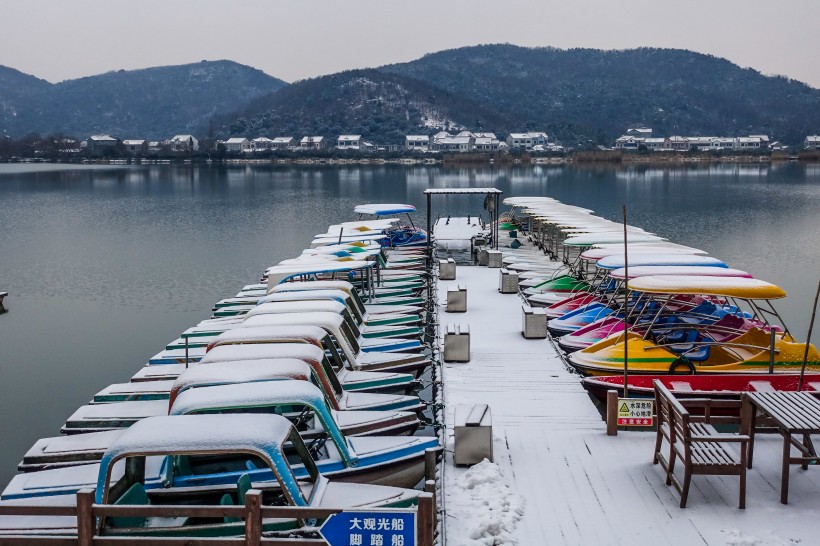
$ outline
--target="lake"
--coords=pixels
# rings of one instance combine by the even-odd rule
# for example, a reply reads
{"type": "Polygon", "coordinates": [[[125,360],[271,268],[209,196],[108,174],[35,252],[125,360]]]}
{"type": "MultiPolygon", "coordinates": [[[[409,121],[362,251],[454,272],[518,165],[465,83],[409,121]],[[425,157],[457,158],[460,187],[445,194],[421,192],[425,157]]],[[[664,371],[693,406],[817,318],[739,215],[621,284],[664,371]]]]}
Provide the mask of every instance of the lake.
{"type": "MultiPolygon", "coordinates": [[[[183,330],[208,316],[215,301],[235,294],[243,285],[256,282],[266,266],[295,255],[330,224],[353,219],[352,207],[362,202],[406,202],[418,206],[416,221],[425,222],[424,188],[496,186],[508,195],[544,195],[595,210],[598,215],[620,221],[622,204],[628,205],[629,222],[682,244],[698,247],[736,267],[782,286],[791,295],[777,306],[799,340],[805,339],[814,293],[820,274],[820,164],[791,163],[768,165],[702,165],[690,168],[541,166],[497,168],[400,167],[294,167],[173,165],[122,167],[30,165],[0,165],[0,291],[8,291],[7,313],[0,315],[0,485],[8,482],[24,452],[40,437],[56,435],[67,417],[107,384],[127,381],[148,359],[183,330]]],[[[434,200],[434,216],[482,213],[482,198],[450,196],[434,200]]]]}

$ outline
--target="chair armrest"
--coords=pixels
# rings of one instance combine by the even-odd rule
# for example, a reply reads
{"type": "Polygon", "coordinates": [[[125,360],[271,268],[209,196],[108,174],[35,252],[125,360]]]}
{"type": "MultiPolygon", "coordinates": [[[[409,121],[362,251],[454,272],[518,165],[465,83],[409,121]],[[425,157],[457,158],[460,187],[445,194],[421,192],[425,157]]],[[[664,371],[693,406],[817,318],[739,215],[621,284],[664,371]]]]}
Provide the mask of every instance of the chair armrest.
{"type": "Polygon", "coordinates": [[[750,437],[747,435],[728,435],[708,436],[693,436],[689,438],[693,442],[738,442],[742,443],[750,441],[750,437]]]}

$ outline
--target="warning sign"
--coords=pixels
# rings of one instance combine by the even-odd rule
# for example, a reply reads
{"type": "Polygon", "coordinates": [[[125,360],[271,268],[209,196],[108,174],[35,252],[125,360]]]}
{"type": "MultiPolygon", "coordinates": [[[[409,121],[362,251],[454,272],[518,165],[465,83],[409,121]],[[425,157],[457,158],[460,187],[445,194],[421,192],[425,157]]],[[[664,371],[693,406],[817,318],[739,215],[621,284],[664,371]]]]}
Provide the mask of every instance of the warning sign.
{"type": "Polygon", "coordinates": [[[627,398],[618,398],[618,407],[617,424],[620,426],[635,426],[642,427],[653,426],[654,422],[654,400],[627,398]]]}

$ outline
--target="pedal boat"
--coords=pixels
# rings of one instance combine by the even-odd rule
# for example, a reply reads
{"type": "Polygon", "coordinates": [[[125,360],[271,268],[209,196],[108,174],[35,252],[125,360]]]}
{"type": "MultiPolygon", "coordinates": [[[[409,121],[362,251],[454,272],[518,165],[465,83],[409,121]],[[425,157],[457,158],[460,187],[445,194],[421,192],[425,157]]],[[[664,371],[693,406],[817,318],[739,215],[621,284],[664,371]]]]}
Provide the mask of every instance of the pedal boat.
{"type": "MultiPolygon", "coordinates": [[[[741,303],[751,311],[750,316],[761,326],[754,326],[745,331],[739,331],[736,337],[718,332],[724,340],[716,341],[709,334],[709,326],[699,329],[697,325],[685,324],[680,327],[688,335],[694,331],[697,337],[669,343],[654,343],[652,335],[660,329],[662,337],[669,335],[667,324],[650,325],[643,334],[628,331],[628,365],[631,373],[640,374],[674,373],[679,369],[703,374],[750,373],[768,373],[771,358],[773,367],[778,373],[799,370],[807,344],[796,342],[786,329],[769,323],[767,316],[779,318],[770,301],[785,297],[785,292],[777,286],[760,280],[747,278],[683,276],[670,275],[638,277],[628,282],[629,290],[654,295],[660,302],[669,301],[677,295],[698,295],[710,298],[724,298],[741,303]],[[772,338],[774,343],[772,356],[772,338]]],[[[568,360],[579,372],[588,375],[608,375],[621,372],[624,366],[624,331],[569,355],[568,360]]],[[[808,355],[808,370],[820,371],[820,353],[810,343],[808,355]]]]}
{"type": "MultiPolygon", "coordinates": [[[[238,414],[169,416],[150,418],[123,432],[106,451],[99,463],[16,476],[3,493],[4,504],[12,503],[30,505],[58,504],[71,506],[76,500],[75,492],[87,488],[95,489],[95,504],[124,506],[145,505],[182,506],[189,505],[223,507],[244,505],[245,496],[251,488],[262,491],[262,506],[342,507],[363,510],[378,508],[406,508],[417,504],[418,492],[402,488],[333,482],[319,472],[306,445],[289,422],[281,416],[238,414]]],[[[245,523],[241,519],[226,517],[200,518],[174,516],[170,517],[104,517],[98,523],[102,537],[215,537],[244,535],[245,523]]],[[[75,518],[39,516],[0,516],[0,534],[17,534],[22,517],[28,534],[77,535],[75,518]]],[[[305,525],[316,526],[317,521],[280,518],[264,518],[261,525],[265,532],[294,532],[305,525]]]]}
{"type": "Polygon", "coordinates": [[[18,469],[27,471],[83,464],[98,458],[107,447],[106,441],[111,439],[110,431],[121,430],[142,419],[155,416],[209,413],[270,413],[285,416],[292,420],[304,439],[314,439],[335,430],[346,436],[395,436],[412,434],[421,424],[414,413],[399,411],[336,410],[330,407],[322,392],[311,383],[292,379],[276,379],[249,383],[234,383],[198,386],[176,391],[170,401],[134,401],[81,407],[73,417],[74,431],[87,432],[83,434],[41,439],[26,453],[18,469]],[[114,417],[127,410],[132,416],[142,412],[142,416],[129,423],[114,417]],[[81,429],[84,422],[87,428],[81,429]]]}

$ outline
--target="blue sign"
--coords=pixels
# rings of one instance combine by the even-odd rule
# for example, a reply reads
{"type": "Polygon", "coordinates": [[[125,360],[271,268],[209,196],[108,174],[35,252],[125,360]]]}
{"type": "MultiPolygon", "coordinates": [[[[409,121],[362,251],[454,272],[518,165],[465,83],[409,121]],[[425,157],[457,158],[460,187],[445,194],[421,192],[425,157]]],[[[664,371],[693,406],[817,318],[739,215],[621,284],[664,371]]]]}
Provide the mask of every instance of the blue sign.
{"type": "Polygon", "coordinates": [[[389,511],[357,512],[343,511],[328,518],[319,530],[320,534],[330,546],[416,546],[416,511],[389,511]]]}

